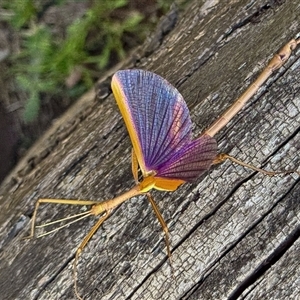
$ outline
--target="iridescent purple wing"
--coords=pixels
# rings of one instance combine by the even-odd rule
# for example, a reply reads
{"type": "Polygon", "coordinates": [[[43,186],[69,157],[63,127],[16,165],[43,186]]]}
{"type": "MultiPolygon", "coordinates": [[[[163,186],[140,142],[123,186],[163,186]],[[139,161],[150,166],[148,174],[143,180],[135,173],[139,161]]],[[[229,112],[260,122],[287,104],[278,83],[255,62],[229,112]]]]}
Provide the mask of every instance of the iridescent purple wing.
{"type": "Polygon", "coordinates": [[[178,178],[187,181],[193,180],[199,176],[204,168],[208,169],[213,159],[216,155],[216,144],[214,139],[209,137],[201,138],[191,142],[191,121],[188,109],[184,100],[180,93],[174,87],[161,77],[151,72],[140,70],[123,70],[116,73],[113,78],[112,82],[112,86],[116,99],[130,135],[135,152],[143,173],[155,171],[157,177],[178,178]],[[181,165],[187,163],[186,167],[181,165]],[[188,168],[192,169],[188,173],[188,168]]]}
{"type": "Polygon", "coordinates": [[[163,164],[159,165],[157,169],[157,176],[162,177],[170,178],[179,179],[190,182],[194,181],[196,179],[207,170],[209,169],[213,161],[217,154],[217,144],[215,139],[207,135],[203,135],[199,137],[199,138],[189,142],[185,146],[175,153],[171,159],[163,164]]]}

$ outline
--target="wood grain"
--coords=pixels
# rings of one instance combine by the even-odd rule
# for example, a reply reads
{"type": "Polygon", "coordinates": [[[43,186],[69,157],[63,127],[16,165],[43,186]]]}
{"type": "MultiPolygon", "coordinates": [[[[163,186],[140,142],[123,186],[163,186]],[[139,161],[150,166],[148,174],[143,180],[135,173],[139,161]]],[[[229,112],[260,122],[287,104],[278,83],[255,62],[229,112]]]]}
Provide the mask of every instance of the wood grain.
{"type": "MultiPolygon", "coordinates": [[[[170,230],[176,280],[172,279],[171,270],[167,260],[162,232],[149,204],[143,197],[134,198],[115,210],[82,253],[78,267],[79,291],[87,299],[300,299],[300,253],[299,249],[300,221],[300,189],[298,176],[268,177],[229,163],[215,167],[196,183],[184,185],[174,193],[153,193],[170,230]]],[[[113,98],[108,92],[100,99],[94,95],[104,93],[97,91],[88,94],[55,123],[0,186],[0,275],[0,294],[3,299],[75,299],[73,291],[72,265],[75,250],[95,220],[82,221],[53,235],[33,240],[20,240],[29,233],[30,220],[35,202],[39,197],[51,197],[85,199],[108,199],[128,189],[134,184],[130,164],[130,141],[113,98]]],[[[193,1],[179,16],[176,26],[164,39],[159,48],[150,54],[144,55],[145,44],[119,68],[132,67],[144,68],[160,74],[176,86],[183,95],[190,109],[196,137],[206,129],[237,97],[257,75],[275,51],[300,32],[300,5],[298,0],[284,1],[242,1],[193,1]]],[[[300,52],[298,48],[287,64],[276,73],[240,113],[217,136],[220,150],[247,162],[273,171],[299,168],[300,52]]],[[[39,222],[52,220],[80,211],[78,207],[43,205],[39,211],[39,222]]],[[[96,86],[105,88],[110,74],[96,86]]]]}

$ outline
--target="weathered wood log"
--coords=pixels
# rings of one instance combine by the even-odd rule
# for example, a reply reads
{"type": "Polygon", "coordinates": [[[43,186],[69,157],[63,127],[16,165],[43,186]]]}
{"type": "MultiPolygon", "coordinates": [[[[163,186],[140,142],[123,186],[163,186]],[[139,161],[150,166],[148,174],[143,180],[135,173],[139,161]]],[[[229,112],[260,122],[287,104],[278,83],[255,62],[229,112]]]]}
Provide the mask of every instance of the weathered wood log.
{"type": "MultiPolygon", "coordinates": [[[[300,295],[300,189],[298,175],[267,177],[228,162],[214,168],[194,184],[185,184],[173,193],[154,192],[153,194],[170,229],[175,275],[174,279],[167,259],[162,231],[145,197],[133,198],[117,208],[96,234],[81,255],[78,268],[79,290],[85,299],[299,299],[300,295]]],[[[101,100],[91,91],[53,125],[3,183],[0,189],[1,212],[0,217],[0,279],[0,299],[74,299],[72,271],[75,250],[96,219],[84,220],[43,238],[23,241],[21,238],[29,234],[30,220],[36,200],[40,197],[80,199],[108,199],[125,191],[134,184],[131,173],[130,156],[131,147],[127,132],[112,96],[105,88],[108,79],[99,84],[101,100]]],[[[195,1],[181,14],[175,27],[152,54],[145,45],[120,68],[131,67],[145,68],[160,74],[177,87],[187,101],[195,125],[194,130],[196,137],[217,118],[254,79],[273,53],[297,34],[300,27],[300,6],[298,0],[284,1],[195,1]]],[[[220,150],[247,162],[273,171],[299,168],[300,53],[299,48],[286,65],[279,70],[235,118],[217,136],[220,150]]],[[[39,209],[38,222],[52,220],[81,211],[79,207],[44,205],[39,209]]]]}

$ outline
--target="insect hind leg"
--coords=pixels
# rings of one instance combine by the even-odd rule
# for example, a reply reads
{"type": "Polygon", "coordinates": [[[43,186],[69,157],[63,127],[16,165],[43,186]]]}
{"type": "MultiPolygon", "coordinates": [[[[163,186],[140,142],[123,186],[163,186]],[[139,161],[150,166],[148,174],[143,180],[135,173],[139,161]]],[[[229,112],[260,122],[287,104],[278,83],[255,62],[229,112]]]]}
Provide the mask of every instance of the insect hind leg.
{"type": "Polygon", "coordinates": [[[300,176],[300,172],[296,170],[280,171],[271,171],[265,170],[261,168],[256,167],[250,164],[246,163],[231,156],[225,153],[221,153],[217,155],[213,162],[213,164],[218,164],[224,162],[225,160],[229,160],[246,168],[248,168],[261,173],[268,176],[285,175],[292,174],[294,173],[300,176]]]}

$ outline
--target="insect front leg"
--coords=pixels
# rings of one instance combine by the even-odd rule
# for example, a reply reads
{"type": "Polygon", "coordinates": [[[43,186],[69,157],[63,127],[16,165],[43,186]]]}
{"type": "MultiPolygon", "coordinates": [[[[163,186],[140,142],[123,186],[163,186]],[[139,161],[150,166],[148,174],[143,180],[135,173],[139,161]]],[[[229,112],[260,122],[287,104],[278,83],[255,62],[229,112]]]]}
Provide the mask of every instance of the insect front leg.
{"type": "Polygon", "coordinates": [[[74,205],[84,205],[82,206],[90,205],[94,205],[99,203],[98,201],[88,200],[84,200],[64,199],[56,199],[44,198],[40,198],[36,203],[32,218],[31,228],[30,235],[24,238],[25,239],[29,238],[33,238],[35,233],[37,213],[39,207],[41,203],[51,203],[55,204],[74,205]]]}
{"type": "Polygon", "coordinates": [[[172,255],[170,250],[169,231],[168,227],[161,214],[156,203],[155,202],[151,194],[149,193],[146,194],[148,199],[151,204],[151,205],[162,228],[164,232],[166,246],[167,248],[167,253],[171,266],[172,264],[171,257],[172,255]]]}

